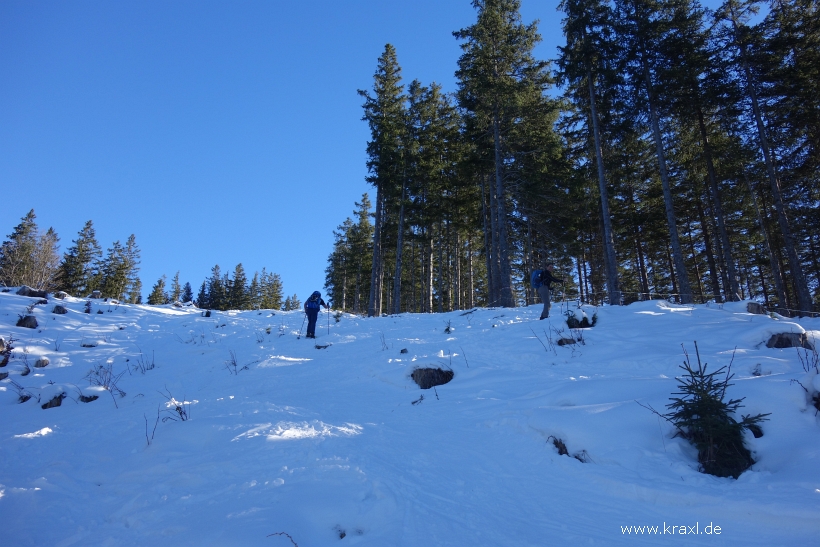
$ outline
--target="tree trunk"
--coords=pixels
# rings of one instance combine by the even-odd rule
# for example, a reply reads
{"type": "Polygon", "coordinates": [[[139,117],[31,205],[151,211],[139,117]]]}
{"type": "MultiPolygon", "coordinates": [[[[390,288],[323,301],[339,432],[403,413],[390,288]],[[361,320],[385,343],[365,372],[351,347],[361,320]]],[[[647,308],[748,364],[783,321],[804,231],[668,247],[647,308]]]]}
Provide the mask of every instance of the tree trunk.
{"type": "Polygon", "coordinates": [[[647,93],[652,128],[661,179],[667,219],[669,226],[674,268],[677,272],[681,304],[689,304],[693,302],[692,291],[688,278],[676,223],[676,219],[664,152],[658,112],[656,108],[654,93],[648,66],[644,59],[643,64],[643,72],[647,93]]]}
{"type": "Polygon", "coordinates": [[[614,248],[614,240],[608,203],[608,197],[604,167],[596,103],[596,97],[591,70],[587,69],[587,75],[590,98],[591,119],[593,128],[594,143],[596,159],[603,226],[603,235],[604,257],[607,281],[607,288],[610,305],[617,305],[621,303],[617,266],[617,260],[614,248]]]}
{"type": "Polygon", "coordinates": [[[495,172],[496,205],[498,230],[498,256],[500,280],[499,287],[500,291],[499,298],[499,304],[504,307],[515,307],[511,284],[511,273],[507,232],[507,219],[505,203],[505,195],[502,171],[501,144],[499,121],[499,115],[496,109],[494,113],[493,125],[495,172]]]}
{"type": "Polygon", "coordinates": [[[382,252],[381,241],[382,219],[383,212],[382,207],[383,198],[381,188],[377,186],[376,207],[375,212],[373,242],[373,261],[371,271],[371,282],[367,313],[369,317],[381,314],[381,294],[380,285],[382,252]]]}
{"type": "Polygon", "coordinates": [[[469,263],[469,288],[468,305],[470,309],[475,308],[475,301],[474,296],[475,292],[474,281],[474,269],[473,258],[472,241],[472,237],[468,236],[467,243],[469,263]]]}
{"type": "MultiPolygon", "coordinates": [[[[799,315],[803,316],[812,311],[812,302],[808,287],[790,228],[785,205],[782,196],[771,151],[763,122],[753,79],[747,57],[746,44],[736,39],[740,52],[741,62],[747,85],[747,90],[752,106],[761,150],[763,154],[777,214],[780,229],[793,280],[795,291],[798,301],[799,315]]],[[[732,10],[732,23],[736,38],[738,33],[733,6],[732,10]]]]}
{"type": "Polygon", "coordinates": [[[712,247],[711,238],[702,205],[701,200],[696,200],[696,206],[700,222],[704,240],[706,257],[710,272],[710,278],[712,286],[712,290],[717,303],[722,303],[721,291],[718,272],[712,247]]]}
{"type": "Polygon", "coordinates": [[[774,252],[769,231],[765,221],[765,218],[757,200],[757,196],[748,178],[744,173],[744,178],[754,204],[760,227],[764,237],[764,241],[769,258],[772,271],[772,275],[775,286],[775,291],[781,306],[786,303],[787,297],[783,278],[778,259],[774,252]]]}
{"type": "Polygon", "coordinates": [[[738,276],[731,252],[730,244],[725,224],[721,198],[712,155],[711,144],[708,139],[703,112],[699,104],[697,110],[699,127],[703,143],[704,153],[709,181],[710,192],[714,215],[717,221],[718,229],[728,281],[728,286],[725,287],[726,299],[730,301],[737,301],[739,289],[738,276]]]}
{"type": "Polygon", "coordinates": [[[393,302],[392,313],[397,314],[401,313],[401,280],[402,266],[403,248],[405,197],[405,186],[403,183],[400,209],[399,214],[396,253],[396,259],[393,288],[393,302]]]}

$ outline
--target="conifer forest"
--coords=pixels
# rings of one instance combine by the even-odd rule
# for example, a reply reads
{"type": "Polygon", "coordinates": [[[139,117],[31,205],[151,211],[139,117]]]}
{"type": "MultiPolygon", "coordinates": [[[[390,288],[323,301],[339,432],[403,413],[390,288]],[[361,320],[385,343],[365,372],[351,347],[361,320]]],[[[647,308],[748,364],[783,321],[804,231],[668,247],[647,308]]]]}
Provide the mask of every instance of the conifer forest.
{"type": "Polygon", "coordinates": [[[564,0],[560,5],[564,42],[556,59],[537,59],[533,52],[540,39],[537,22],[526,24],[519,13],[519,0],[474,0],[476,22],[452,33],[463,50],[456,66],[457,90],[445,94],[440,85],[405,79],[397,50],[388,43],[378,59],[371,88],[359,91],[370,136],[366,146],[369,192],[355,202],[353,214],[338,227],[326,271],[326,285],[335,308],[368,315],[405,312],[438,312],[484,306],[514,306],[538,301],[529,283],[530,272],[552,262],[564,281],[564,297],[594,304],[622,304],[660,297],[682,303],[722,302],[754,298],[785,315],[807,315],[820,310],[820,210],[820,13],[818,0],[727,1],[711,10],[692,0],[564,0]]]}
{"type": "MultiPolygon", "coordinates": [[[[92,220],[87,221],[61,258],[59,252],[59,237],[51,227],[44,232],[37,226],[35,213],[33,209],[25,215],[0,247],[0,286],[9,287],[27,286],[39,291],[62,291],[81,298],[93,295],[126,303],[142,304],[142,282],[139,276],[141,250],[137,247],[135,235],[131,233],[124,246],[117,240],[104,254],[98,241],[92,220]]],[[[209,277],[203,282],[196,296],[190,283],[181,284],[178,270],[169,283],[165,274],[154,284],[145,303],[152,305],[192,303],[201,308],[223,310],[281,309],[287,311],[300,308],[301,304],[296,296],[288,297],[283,301],[283,286],[280,276],[263,268],[261,273],[255,272],[250,282],[241,263],[235,267],[233,275],[223,274],[218,264],[214,266],[209,277]]]]}

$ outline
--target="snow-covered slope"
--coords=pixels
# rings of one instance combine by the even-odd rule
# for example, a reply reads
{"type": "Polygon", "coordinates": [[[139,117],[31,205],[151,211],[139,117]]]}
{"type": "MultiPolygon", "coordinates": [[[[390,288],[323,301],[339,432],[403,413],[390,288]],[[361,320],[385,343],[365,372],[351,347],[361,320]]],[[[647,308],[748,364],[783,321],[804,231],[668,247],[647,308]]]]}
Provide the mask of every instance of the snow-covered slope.
{"type": "Polygon", "coordinates": [[[298,312],[215,312],[207,319],[195,308],[133,306],[94,301],[89,315],[82,300],[68,298],[64,316],[52,313],[56,298],[34,308],[38,329],[15,327],[18,317],[36,299],[0,293],[0,337],[16,339],[8,377],[0,383],[0,545],[266,545],[475,546],[612,545],[812,545],[820,533],[820,423],[796,379],[807,381],[795,349],[767,349],[765,343],[772,332],[820,330],[820,320],[783,320],[745,313],[745,304],[681,307],[658,301],[597,310],[598,326],[583,331],[583,344],[556,346],[557,340],[570,334],[556,304],[550,320],[538,321],[540,307],[373,318],[320,316],[317,341],[297,337],[304,315],[298,312]],[[746,397],[744,413],[771,413],[762,438],[746,440],[758,463],[736,481],[698,473],[695,449],[639,403],[663,410],[675,388],[684,345],[694,360],[694,341],[711,369],[731,363],[736,376],[729,397],[746,397]],[[409,376],[420,365],[453,369],[451,383],[421,391],[409,376]],[[588,462],[557,454],[551,435],[588,462]],[[97,387],[110,370],[122,395],[97,387]],[[40,408],[60,392],[67,396],[58,408],[40,408]],[[18,404],[20,387],[33,398],[18,404]],[[50,360],[45,368],[33,367],[41,356],[50,360]],[[631,526],[658,526],[640,534],[631,526]],[[190,419],[180,422],[177,404],[190,419]],[[83,404],[79,396],[100,398],[83,404]]]}

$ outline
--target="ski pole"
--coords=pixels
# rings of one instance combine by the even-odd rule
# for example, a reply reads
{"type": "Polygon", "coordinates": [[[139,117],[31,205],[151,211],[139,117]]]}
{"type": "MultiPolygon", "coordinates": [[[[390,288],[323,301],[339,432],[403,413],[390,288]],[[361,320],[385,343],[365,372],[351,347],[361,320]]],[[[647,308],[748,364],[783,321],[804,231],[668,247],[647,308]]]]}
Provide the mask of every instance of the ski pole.
{"type": "Polygon", "coordinates": [[[297,340],[301,338],[301,333],[304,326],[304,323],[307,317],[307,314],[305,313],[303,320],[302,326],[300,328],[299,334],[297,338],[297,340]]]}
{"type": "Polygon", "coordinates": [[[327,309],[327,330],[329,336],[329,323],[330,313],[330,309],[329,304],[326,309],[327,309]]]}

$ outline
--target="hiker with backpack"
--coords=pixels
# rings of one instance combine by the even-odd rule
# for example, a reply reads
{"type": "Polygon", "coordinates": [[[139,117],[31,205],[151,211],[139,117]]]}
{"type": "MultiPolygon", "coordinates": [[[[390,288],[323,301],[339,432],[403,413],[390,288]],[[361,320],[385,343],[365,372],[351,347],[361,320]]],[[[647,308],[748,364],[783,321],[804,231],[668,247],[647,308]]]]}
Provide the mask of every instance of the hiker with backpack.
{"type": "Polygon", "coordinates": [[[315,329],[319,311],[322,306],[329,310],[329,305],[324,302],[319,291],[314,291],[305,303],[303,307],[308,319],[308,324],[306,338],[315,338],[315,329]]]}
{"type": "Polygon", "coordinates": [[[536,270],[531,273],[531,286],[536,289],[544,305],[540,318],[542,320],[549,317],[551,304],[550,299],[550,291],[552,283],[563,283],[563,280],[553,276],[554,264],[548,263],[545,270],[536,270]]]}

